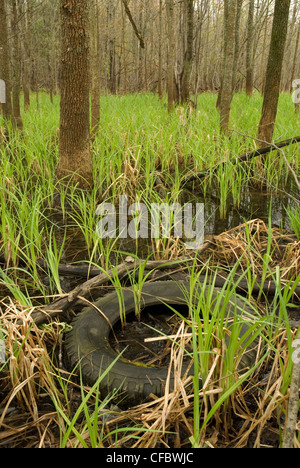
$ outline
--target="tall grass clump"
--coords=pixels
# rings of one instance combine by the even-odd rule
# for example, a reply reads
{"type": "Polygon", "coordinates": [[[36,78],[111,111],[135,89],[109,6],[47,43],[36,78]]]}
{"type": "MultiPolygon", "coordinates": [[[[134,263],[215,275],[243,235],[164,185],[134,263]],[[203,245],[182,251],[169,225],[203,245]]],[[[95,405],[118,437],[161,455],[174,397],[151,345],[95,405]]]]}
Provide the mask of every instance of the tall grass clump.
{"type": "Polygon", "coordinates": [[[300,210],[296,208],[289,208],[286,210],[290,220],[291,226],[298,240],[300,240],[300,210]]]}

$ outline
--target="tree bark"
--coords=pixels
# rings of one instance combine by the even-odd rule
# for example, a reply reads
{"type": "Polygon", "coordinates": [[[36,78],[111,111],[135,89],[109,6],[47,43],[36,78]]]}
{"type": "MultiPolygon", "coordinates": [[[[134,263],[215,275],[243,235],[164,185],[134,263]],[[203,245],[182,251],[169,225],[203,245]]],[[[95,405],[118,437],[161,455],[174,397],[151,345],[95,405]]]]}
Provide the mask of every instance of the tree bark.
{"type": "Polygon", "coordinates": [[[122,53],[123,59],[124,79],[124,94],[127,95],[127,67],[126,46],[125,37],[126,25],[125,16],[124,7],[122,7],[122,53]]]}
{"type": "Polygon", "coordinates": [[[60,0],[61,14],[62,46],[61,69],[60,141],[59,156],[59,162],[57,170],[58,179],[64,178],[71,179],[74,184],[78,183],[80,187],[87,188],[93,181],[92,159],[90,151],[89,76],[89,10],[90,0],[79,1],[73,0],[60,0]]]}
{"type": "Polygon", "coordinates": [[[2,109],[5,120],[11,120],[14,122],[12,111],[11,90],[10,68],[9,61],[10,63],[9,56],[8,27],[8,20],[5,0],[0,0],[0,23],[1,27],[0,44],[0,78],[5,82],[6,92],[6,103],[2,103],[2,109]]]}
{"type": "MultiPolygon", "coordinates": [[[[22,60],[22,83],[24,98],[24,109],[28,110],[30,106],[30,82],[29,78],[30,74],[29,68],[31,61],[30,55],[31,34],[30,29],[31,27],[30,14],[28,11],[28,3],[26,2],[20,10],[22,23],[23,35],[21,42],[22,60]]],[[[50,66],[50,58],[49,60],[49,68],[50,66]]]]}
{"type": "Polygon", "coordinates": [[[116,69],[116,65],[115,34],[115,7],[112,0],[108,0],[108,14],[109,36],[108,44],[109,64],[109,87],[111,94],[115,95],[117,91],[116,69]]]}
{"type": "Polygon", "coordinates": [[[250,0],[249,5],[248,17],[247,32],[246,56],[246,92],[248,96],[251,96],[253,93],[254,78],[253,61],[253,51],[254,17],[254,0],[250,0]]]}
{"type": "Polygon", "coordinates": [[[187,43],[184,59],[183,69],[182,73],[181,90],[181,102],[185,103],[189,100],[190,94],[190,80],[193,61],[194,29],[194,0],[185,0],[184,4],[185,6],[187,20],[186,37],[186,45],[187,43]]]}
{"type": "Polygon", "coordinates": [[[167,16],[168,32],[168,41],[169,45],[168,62],[168,107],[170,113],[174,107],[175,95],[175,49],[176,43],[175,39],[174,16],[174,0],[167,0],[166,3],[167,16]]]}
{"type": "Polygon", "coordinates": [[[13,39],[13,55],[12,60],[13,64],[12,71],[13,69],[12,78],[12,87],[13,109],[14,118],[18,129],[23,129],[23,124],[21,115],[20,102],[21,71],[20,43],[19,25],[19,21],[18,8],[17,0],[12,0],[12,13],[11,28],[13,39]]]}
{"type": "Polygon", "coordinates": [[[162,46],[163,24],[162,11],[163,9],[162,4],[162,0],[159,0],[159,35],[158,42],[159,40],[158,47],[158,94],[160,99],[164,98],[163,97],[162,75],[162,46]]]}
{"type": "Polygon", "coordinates": [[[125,10],[126,13],[129,20],[132,25],[134,31],[140,43],[140,47],[143,49],[145,48],[145,44],[142,35],[138,29],[134,20],[131,13],[130,9],[128,5],[128,1],[126,0],[122,0],[125,10]]]}
{"type": "Polygon", "coordinates": [[[236,16],[235,33],[235,52],[234,56],[233,77],[233,81],[232,85],[233,89],[233,94],[236,90],[237,84],[237,76],[238,68],[240,53],[240,32],[241,16],[242,10],[243,0],[238,0],[237,3],[237,12],[236,16]]]}
{"type": "Polygon", "coordinates": [[[258,139],[270,143],[272,142],[277,112],[280,91],[280,87],[284,54],[286,41],[291,0],[276,0],[275,7],[270,50],[265,82],[264,91],[264,99],[262,113],[258,131],[258,139]]]}
{"type": "Polygon", "coordinates": [[[264,92],[264,78],[265,58],[265,53],[267,40],[268,24],[269,10],[270,6],[268,0],[266,7],[266,12],[264,22],[264,30],[262,48],[261,58],[260,67],[260,88],[263,95],[264,92]]]}
{"type": "Polygon", "coordinates": [[[223,65],[223,75],[219,107],[220,109],[220,129],[223,134],[228,134],[229,128],[229,123],[231,104],[233,95],[233,91],[232,87],[233,81],[234,59],[235,55],[235,32],[237,9],[237,0],[225,0],[224,23],[225,28],[224,35],[225,47],[223,65]]]}
{"type": "Polygon", "coordinates": [[[99,18],[99,9],[98,0],[92,0],[91,3],[91,71],[91,132],[93,137],[99,129],[100,119],[100,83],[101,79],[100,66],[100,41],[99,18]]]}
{"type": "Polygon", "coordinates": [[[293,59],[292,70],[291,75],[290,92],[292,92],[293,88],[293,82],[297,77],[295,76],[296,70],[296,66],[298,54],[300,38],[300,26],[298,23],[297,25],[297,30],[296,41],[293,59]]]}

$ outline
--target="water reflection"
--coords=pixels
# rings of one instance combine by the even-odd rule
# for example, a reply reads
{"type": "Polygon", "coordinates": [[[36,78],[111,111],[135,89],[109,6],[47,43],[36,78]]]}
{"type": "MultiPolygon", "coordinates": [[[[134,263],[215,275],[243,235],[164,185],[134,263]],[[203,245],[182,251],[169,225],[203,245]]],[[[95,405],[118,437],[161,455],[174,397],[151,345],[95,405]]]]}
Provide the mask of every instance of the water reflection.
{"type": "MultiPolygon", "coordinates": [[[[233,198],[230,193],[227,202],[227,210],[226,215],[223,220],[220,214],[220,204],[217,189],[213,189],[204,197],[202,193],[193,189],[188,190],[186,189],[181,192],[181,197],[178,201],[182,206],[188,203],[192,204],[203,203],[205,208],[205,228],[204,232],[205,236],[214,235],[218,235],[231,229],[245,222],[258,218],[268,224],[271,215],[272,227],[277,227],[283,229],[292,230],[291,223],[286,210],[299,208],[299,203],[297,200],[297,191],[296,184],[290,179],[285,186],[285,190],[264,191],[253,187],[243,187],[240,196],[240,202],[238,207],[234,205],[233,198]]],[[[110,244],[114,244],[113,250],[136,254],[141,258],[145,258],[153,252],[153,241],[149,234],[149,239],[108,239],[102,241],[103,249],[110,244]]],[[[64,251],[64,256],[65,260],[70,262],[77,261],[89,260],[90,256],[86,248],[85,240],[79,227],[75,227],[73,222],[73,227],[68,229],[68,234],[64,251]]],[[[63,222],[56,217],[56,225],[62,236],[64,232],[63,222]]],[[[149,233],[152,231],[149,226],[149,233]]]]}
{"type": "Polygon", "coordinates": [[[205,207],[205,235],[217,235],[227,231],[245,222],[258,218],[263,220],[267,225],[271,216],[272,227],[277,227],[283,229],[291,229],[291,223],[286,210],[291,209],[300,208],[300,203],[296,201],[299,197],[294,180],[290,178],[284,185],[284,189],[276,190],[262,190],[252,187],[243,187],[240,196],[240,201],[239,206],[235,206],[232,195],[228,195],[226,216],[222,217],[220,211],[220,203],[217,190],[212,190],[204,196],[199,192],[187,190],[183,193],[183,203],[191,202],[191,198],[196,202],[204,203],[205,207]]]}

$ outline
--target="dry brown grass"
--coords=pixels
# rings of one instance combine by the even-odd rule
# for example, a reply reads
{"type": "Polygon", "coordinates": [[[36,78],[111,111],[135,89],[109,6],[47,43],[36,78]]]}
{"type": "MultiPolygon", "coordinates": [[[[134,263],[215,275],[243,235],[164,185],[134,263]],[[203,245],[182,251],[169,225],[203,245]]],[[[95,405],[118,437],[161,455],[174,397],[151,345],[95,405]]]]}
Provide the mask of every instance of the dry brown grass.
{"type": "MultiPolygon", "coordinates": [[[[61,360],[62,344],[62,324],[55,322],[45,329],[36,326],[31,317],[34,310],[22,307],[7,297],[0,302],[0,324],[5,336],[8,364],[0,374],[0,447],[58,447],[60,443],[60,430],[64,430],[64,422],[55,409],[52,396],[60,398],[61,406],[69,417],[78,406],[81,396],[77,381],[67,383],[68,375],[61,360]],[[63,394],[56,378],[58,374],[66,381],[67,394],[63,394]],[[57,358],[53,362],[53,349],[57,358]]],[[[230,397],[225,408],[219,409],[202,432],[200,447],[277,447],[284,427],[289,395],[289,391],[283,392],[286,377],[285,373],[290,361],[287,329],[281,329],[269,342],[270,353],[246,385],[239,387],[230,397]]],[[[182,322],[174,339],[181,345],[171,345],[171,362],[176,376],[174,389],[170,391],[167,381],[165,396],[161,398],[154,397],[148,402],[113,415],[107,410],[110,417],[99,419],[99,433],[103,431],[103,447],[115,447],[116,443],[114,431],[121,427],[132,429],[118,435],[117,447],[148,448],[180,448],[189,447],[194,431],[193,396],[191,377],[179,378],[184,349],[190,336],[182,322]]],[[[214,238],[212,244],[203,254],[202,261],[224,269],[241,259],[241,268],[247,268],[250,264],[254,275],[260,275],[262,270],[262,255],[268,246],[268,228],[260,219],[247,224],[251,235],[250,243],[244,225],[214,238]]],[[[279,266],[282,279],[293,279],[300,271],[300,243],[289,234],[281,235],[275,228],[272,232],[272,260],[269,267],[273,270],[279,266]]],[[[202,405],[200,422],[204,420],[210,409],[218,399],[222,388],[222,383],[215,378],[216,373],[212,371],[199,394],[202,405]]],[[[71,434],[68,446],[75,447],[79,441],[71,434]]],[[[89,444],[89,435],[87,429],[81,436],[89,444]]],[[[213,370],[220,364],[215,360],[211,361],[213,370]]],[[[299,441],[295,439],[295,447],[300,448],[299,441]]]]}
{"type": "Polygon", "coordinates": [[[267,252],[269,240],[271,240],[271,260],[269,264],[269,268],[270,272],[274,272],[279,266],[282,279],[295,279],[300,272],[300,241],[296,240],[296,237],[290,233],[284,233],[277,228],[272,228],[270,237],[268,227],[261,219],[255,219],[214,237],[211,241],[211,246],[205,253],[205,258],[209,259],[209,262],[212,266],[226,269],[232,267],[238,260],[241,268],[245,270],[250,266],[253,275],[261,276],[263,269],[263,255],[267,252]]]}
{"type": "Polygon", "coordinates": [[[53,385],[52,371],[53,366],[47,346],[55,337],[38,328],[31,319],[32,310],[23,308],[14,304],[10,298],[1,301],[1,328],[4,333],[8,363],[5,369],[0,375],[0,393],[1,397],[0,410],[0,446],[10,446],[43,447],[52,445],[54,439],[50,429],[53,423],[57,424],[57,415],[55,411],[49,411],[49,405],[47,391],[52,391],[53,385]]]}
{"type": "MultiPolygon", "coordinates": [[[[30,319],[30,310],[18,309],[9,299],[1,303],[2,311],[1,323],[7,334],[9,365],[7,370],[0,377],[0,392],[2,399],[0,406],[0,447],[59,447],[59,427],[63,422],[57,413],[49,395],[60,395],[60,388],[56,387],[55,374],[58,370],[53,366],[49,348],[59,344],[60,336],[59,323],[46,331],[37,328],[30,319]]],[[[225,411],[218,411],[202,433],[201,446],[238,448],[250,446],[257,448],[268,446],[276,447],[279,443],[280,433],[284,427],[284,420],[279,424],[279,418],[287,410],[288,394],[281,394],[283,378],[279,361],[286,368],[289,359],[287,333],[283,328],[272,344],[278,351],[264,361],[247,386],[240,387],[230,398],[225,411]]],[[[146,403],[119,413],[114,417],[110,416],[103,428],[99,419],[99,433],[101,429],[107,438],[103,447],[116,447],[115,435],[108,436],[120,427],[137,428],[124,435],[120,435],[117,443],[117,447],[144,448],[182,448],[190,446],[189,438],[193,436],[194,427],[193,408],[194,396],[191,391],[191,377],[180,378],[183,355],[183,350],[190,338],[185,325],[182,321],[171,349],[172,370],[175,374],[174,390],[170,391],[167,380],[165,396],[157,398],[153,395],[153,399],[146,403]]],[[[201,420],[204,419],[222,391],[222,383],[215,380],[213,371],[198,394],[203,404],[201,420]]],[[[77,405],[81,397],[76,382],[68,385],[69,406],[77,405]]],[[[71,434],[68,446],[75,447],[78,443],[77,438],[71,434]]],[[[66,398],[61,393],[61,402],[68,414],[66,398]]],[[[88,443],[89,435],[87,430],[82,433],[82,438],[88,443]]],[[[212,370],[217,366],[217,358],[212,364],[212,370]]],[[[294,442],[299,449],[299,442],[294,442]]]]}
{"type": "MultiPolygon", "coordinates": [[[[247,447],[256,448],[278,448],[281,433],[284,429],[284,421],[283,414],[287,411],[288,394],[282,394],[283,376],[280,370],[279,359],[285,368],[289,359],[288,352],[288,342],[286,330],[281,330],[274,343],[277,352],[262,363],[249,383],[243,387],[239,387],[231,396],[225,408],[218,411],[212,420],[204,429],[199,447],[222,448],[243,448],[247,447]]],[[[153,400],[124,412],[109,421],[107,425],[107,432],[111,432],[117,427],[130,423],[141,428],[120,440],[116,447],[147,448],[180,448],[189,447],[190,441],[194,433],[193,404],[194,395],[186,391],[192,381],[188,378],[176,378],[174,391],[169,392],[167,386],[165,395],[159,399],[152,395],[153,400]]],[[[216,381],[212,371],[199,393],[200,400],[203,404],[201,422],[205,419],[210,409],[217,401],[223,390],[221,381],[216,381]]],[[[172,346],[173,364],[177,377],[182,361],[180,347],[172,346]]],[[[181,345],[185,344],[186,336],[182,328],[182,337],[178,336],[181,345]]],[[[111,437],[109,446],[112,448],[116,446],[115,440],[111,437]]],[[[212,370],[217,364],[218,356],[212,364],[212,370]]],[[[295,438],[295,447],[299,448],[299,443],[295,438]]]]}

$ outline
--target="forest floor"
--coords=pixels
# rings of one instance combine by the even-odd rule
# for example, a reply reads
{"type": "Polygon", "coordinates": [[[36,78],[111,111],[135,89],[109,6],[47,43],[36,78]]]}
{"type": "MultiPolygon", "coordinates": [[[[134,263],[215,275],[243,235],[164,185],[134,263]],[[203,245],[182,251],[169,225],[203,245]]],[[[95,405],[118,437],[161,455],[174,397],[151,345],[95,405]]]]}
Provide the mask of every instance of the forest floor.
{"type": "MultiPolygon", "coordinates": [[[[237,162],[237,156],[257,148],[256,136],[263,98],[257,94],[250,98],[243,94],[235,95],[232,108],[231,135],[225,138],[219,135],[219,117],[215,106],[216,96],[211,94],[200,95],[198,109],[191,114],[182,106],[169,115],[166,104],[154,95],[104,96],[101,102],[101,124],[92,146],[95,184],[90,191],[82,191],[55,180],[58,151],[59,127],[59,98],[52,105],[47,94],[41,94],[38,109],[33,95],[30,109],[23,113],[24,131],[17,133],[10,131],[8,138],[0,136],[1,165],[0,190],[1,215],[0,234],[0,343],[4,343],[4,351],[0,349],[0,447],[88,447],[117,448],[280,447],[284,436],[293,364],[293,346],[300,323],[300,223],[299,194],[290,167],[299,178],[300,148],[294,144],[279,152],[272,152],[263,158],[255,158],[245,164],[237,162]],[[180,380],[174,391],[131,408],[120,409],[117,400],[109,397],[101,398],[97,389],[85,386],[68,365],[65,356],[64,341],[75,315],[81,311],[82,304],[115,289],[142,282],[146,279],[189,277],[193,282],[206,275],[209,288],[223,277],[223,294],[243,296],[257,314],[244,319],[251,323],[252,334],[260,340],[257,358],[251,369],[241,375],[236,369],[243,350],[233,336],[228,360],[222,353],[227,332],[218,317],[208,331],[203,321],[188,335],[191,323],[176,321],[170,335],[177,334],[178,343],[171,360],[173,366],[180,357],[179,349],[192,358],[204,380],[203,388],[197,388],[196,380],[185,383],[180,380]],[[171,235],[167,238],[138,239],[98,238],[96,208],[103,202],[118,206],[120,196],[125,195],[129,203],[160,204],[202,203],[205,209],[204,248],[196,251],[187,250],[185,242],[171,235]],[[95,271],[107,278],[64,314],[56,316],[41,325],[34,324],[35,313],[72,294],[75,288],[86,282],[95,271]],[[161,262],[161,269],[145,270],[140,260],[161,262]],[[135,264],[124,273],[121,265],[135,264]],[[66,265],[70,267],[71,275],[60,268],[66,265]],[[164,268],[173,261],[174,270],[164,268]],[[225,160],[217,172],[212,169],[225,160]],[[243,280],[243,290],[237,286],[243,280]]],[[[275,134],[276,142],[299,136],[300,114],[295,114],[291,95],[281,95],[275,134]]],[[[149,356],[171,353],[170,340],[166,346],[150,347],[149,356]]],[[[123,338],[130,341],[136,333],[135,325],[123,332],[123,338]]],[[[298,422],[294,444],[300,449],[300,427],[298,422]]],[[[205,302],[203,308],[212,306],[205,302]]]]}

